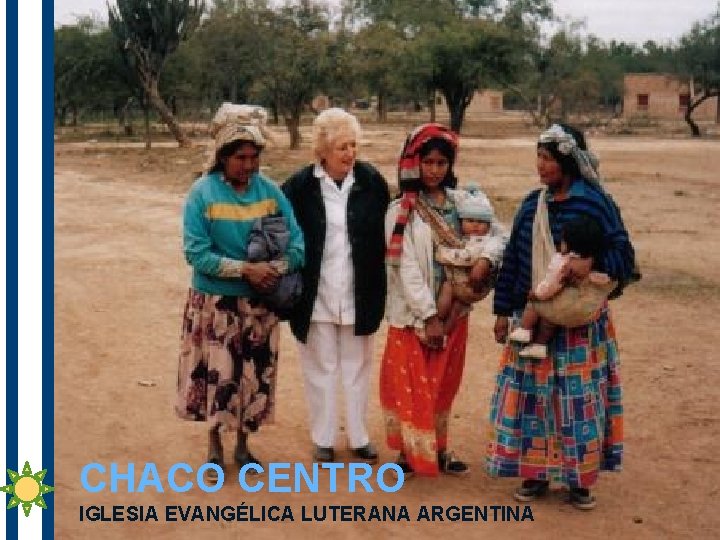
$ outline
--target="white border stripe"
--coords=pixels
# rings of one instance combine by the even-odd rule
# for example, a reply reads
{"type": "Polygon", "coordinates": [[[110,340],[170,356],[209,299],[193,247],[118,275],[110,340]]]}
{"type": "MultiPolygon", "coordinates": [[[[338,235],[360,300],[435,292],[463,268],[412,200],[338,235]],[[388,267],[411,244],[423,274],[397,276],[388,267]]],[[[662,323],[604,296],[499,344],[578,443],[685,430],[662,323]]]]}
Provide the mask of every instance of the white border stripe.
{"type": "MultiPolygon", "coordinates": [[[[42,0],[23,0],[18,2],[18,188],[18,374],[18,467],[22,468],[25,461],[29,461],[33,474],[48,465],[42,463],[42,407],[41,384],[42,362],[41,308],[42,302],[42,214],[41,209],[42,177],[41,141],[42,119],[42,33],[40,28],[42,7],[42,0]]],[[[34,506],[28,519],[23,515],[21,508],[18,518],[18,538],[42,538],[42,509],[34,506]]]]}

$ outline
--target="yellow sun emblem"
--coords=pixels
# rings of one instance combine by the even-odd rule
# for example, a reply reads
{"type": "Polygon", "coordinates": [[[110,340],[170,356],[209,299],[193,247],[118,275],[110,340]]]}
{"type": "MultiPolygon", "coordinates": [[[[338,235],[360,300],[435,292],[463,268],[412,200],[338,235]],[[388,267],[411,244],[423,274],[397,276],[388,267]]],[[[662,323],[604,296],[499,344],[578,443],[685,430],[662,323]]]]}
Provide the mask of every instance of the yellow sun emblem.
{"type": "Polygon", "coordinates": [[[54,491],[54,487],[41,483],[46,474],[47,468],[41,471],[33,474],[28,461],[26,461],[22,470],[22,475],[10,469],[6,469],[12,484],[0,487],[0,491],[13,495],[8,503],[7,509],[11,509],[21,504],[25,517],[29,516],[33,504],[43,509],[47,508],[43,496],[48,493],[54,491]]]}

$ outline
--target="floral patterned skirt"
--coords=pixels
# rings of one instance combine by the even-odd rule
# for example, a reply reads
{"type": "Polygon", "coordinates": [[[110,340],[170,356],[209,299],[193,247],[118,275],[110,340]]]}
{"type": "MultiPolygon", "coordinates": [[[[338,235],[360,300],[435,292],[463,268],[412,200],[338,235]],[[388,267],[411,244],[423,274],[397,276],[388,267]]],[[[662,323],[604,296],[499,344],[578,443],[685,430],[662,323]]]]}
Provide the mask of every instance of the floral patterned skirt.
{"type": "Polygon", "coordinates": [[[487,468],[490,475],[562,482],[569,487],[589,488],[596,482],[599,471],[620,471],[623,449],[623,415],[618,353],[614,328],[608,311],[605,307],[597,321],[575,328],[559,328],[548,346],[548,357],[542,360],[525,359],[518,357],[518,345],[507,345],[502,354],[490,411],[490,433],[487,451],[487,468]]]}
{"type": "Polygon", "coordinates": [[[274,413],[279,331],[277,315],[261,304],[241,297],[213,295],[190,289],[183,317],[175,410],[180,418],[197,421],[208,421],[215,425],[221,425],[228,429],[254,432],[264,422],[272,422],[274,413]]]}

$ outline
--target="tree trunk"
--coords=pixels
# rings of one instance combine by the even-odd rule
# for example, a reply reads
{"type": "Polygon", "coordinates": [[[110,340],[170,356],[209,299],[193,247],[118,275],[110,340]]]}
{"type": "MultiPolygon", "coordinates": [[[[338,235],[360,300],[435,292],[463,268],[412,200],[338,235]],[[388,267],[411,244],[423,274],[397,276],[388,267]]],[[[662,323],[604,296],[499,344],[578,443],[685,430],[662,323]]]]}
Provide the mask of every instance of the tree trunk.
{"type": "Polygon", "coordinates": [[[299,129],[300,121],[300,107],[296,110],[293,110],[289,115],[285,115],[284,118],[290,137],[290,150],[296,150],[300,148],[301,138],[299,129]]]}
{"type": "Polygon", "coordinates": [[[152,78],[146,88],[150,103],[157,112],[162,120],[169,128],[173,136],[177,141],[180,147],[191,147],[192,143],[163,100],[159,93],[157,78],[152,78]]]}
{"type": "MultiPolygon", "coordinates": [[[[543,108],[541,117],[542,123],[541,128],[545,129],[553,123],[552,118],[555,107],[556,99],[556,94],[552,94],[545,97],[543,104],[543,108]]],[[[562,108],[562,102],[561,105],[562,108]]]]}
{"type": "Polygon", "coordinates": [[[385,123],[387,120],[387,108],[385,96],[383,92],[378,92],[377,99],[378,99],[377,104],[377,119],[378,123],[385,123]]]}
{"type": "Polygon", "coordinates": [[[146,150],[151,150],[151,140],[150,117],[150,107],[147,99],[146,98],[143,108],[144,116],[145,138],[145,146],[146,150]]]}
{"type": "Polygon", "coordinates": [[[238,103],[237,86],[235,80],[231,80],[230,93],[230,99],[231,103],[238,103]]]}
{"type": "Polygon", "coordinates": [[[464,118],[465,111],[470,101],[463,93],[457,92],[453,95],[449,95],[445,92],[443,92],[450,115],[450,129],[459,134],[461,130],[464,118]]]}
{"type": "Polygon", "coordinates": [[[65,126],[66,124],[67,108],[68,107],[64,106],[59,109],[60,110],[56,109],[55,115],[56,113],[56,118],[59,125],[60,126],[65,126]]]}
{"type": "Polygon", "coordinates": [[[691,135],[694,137],[700,137],[701,133],[699,127],[693,120],[691,116],[686,113],[685,118],[686,123],[690,126],[691,135]]]}
{"type": "Polygon", "coordinates": [[[560,104],[560,121],[565,122],[567,118],[568,114],[567,105],[568,100],[567,99],[563,99],[560,104]]]}
{"type": "Polygon", "coordinates": [[[126,101],[124,105],[119,109],[119,123],[123,130],[123,133],[127,136],[133,136],[133,128],[132,124],[129,119],[129,109],[133,99],[131,96],[126,101]]]}
{"type": "Polygon", "coordinates": [[[690,129],[692,137],[700,137],[701,133],[699,127],[692,118],[692,114],[697,107],[704,101],[705,97],[701,97],[698,101],[689,104],[685,112],[684,118],[690,129]]]}
{"type": "Polygon", "coordinates": [[[437,111],[436,104],[436,93],[434,89],[431,93],[430,98],[430,122],[434,123],[436,120],[437,111]]]}
{"type": "Polygon", "coordinates": [[[464,107],[456,106],[450,108],[450,126],[451,130],[457,133],[460,133],[464,117],[464,107]]]}

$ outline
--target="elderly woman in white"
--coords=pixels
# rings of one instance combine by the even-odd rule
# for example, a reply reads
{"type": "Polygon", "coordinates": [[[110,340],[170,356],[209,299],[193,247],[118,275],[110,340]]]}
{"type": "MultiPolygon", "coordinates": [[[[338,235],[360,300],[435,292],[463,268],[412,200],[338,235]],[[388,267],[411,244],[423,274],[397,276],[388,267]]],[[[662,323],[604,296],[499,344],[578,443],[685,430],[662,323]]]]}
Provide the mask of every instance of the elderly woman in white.
{"type": "Polygon", "coordinates": [[[370,441],[366,425],[366,414],[372,353],[372,335],[378,328],[384,313],[386,291],[384,217],[389,201],[388,187],[382,175],[372,166],[356,159],[360,128],[357,118],[341,109],[331,108],[318,115],[313,126],[313,148],[316,160],[293,175],[282,188],[290,201],[305,238],[306,264],[303,270],[303,296],[290,318],[291,330],[300,343],[300,354],[310,415],[311,435],[315,447],[313,456],[316,461],[334,461],[338,426],[336,380],[341,379],[345,397],[346,433],[353,458],[373,462],[377,461],[377,451],[370,441]]]}

